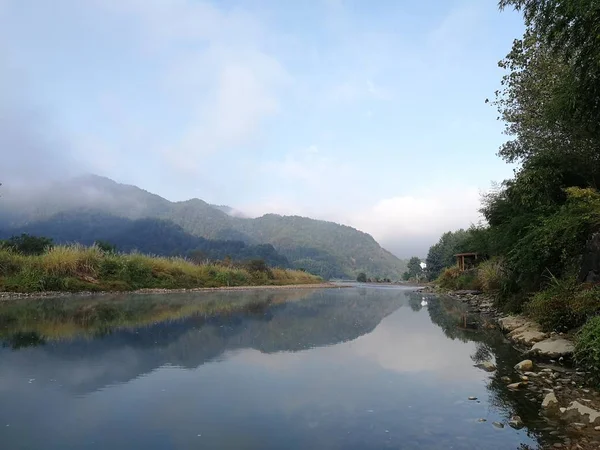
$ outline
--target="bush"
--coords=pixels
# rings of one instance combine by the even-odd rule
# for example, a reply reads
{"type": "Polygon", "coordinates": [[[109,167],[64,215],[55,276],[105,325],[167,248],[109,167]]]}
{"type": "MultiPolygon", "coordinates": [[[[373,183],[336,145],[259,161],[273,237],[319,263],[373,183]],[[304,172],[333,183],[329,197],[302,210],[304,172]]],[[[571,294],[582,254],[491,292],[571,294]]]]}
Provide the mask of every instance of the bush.
{"type": "Polygon", "coordinates": [[[357,282],[366,283],[367,279],[366,273],[362,272],[358,274],[357,279],[356,277],[357,282]]]}
{"type": "Polygon", "coordinates": [[[565,331],[575,328],[584,324],[588,318],[593,316],[600,311],[600,287],[588,287],[578,284],[573,277],[566,280],[554,280],[548,288],[535,294],[526,307],[526,312],[540,324],[545,331],[565,331]]]}
{"type": "Polygon", "coordinates": [[[19,236],[14,236],[6,241],[2,242],[2,247],[25,255],[40,255],[44,253],[52,247],[52,239],[34,236],[24,233],[19,236]]]}
{"type": "Polygon", "coordinates": [[[600,317],[597,316],[590,319],[577,334],[576,339],[574,357],[578,366],[587,371],[591,372],[593,379],[600,380],[600,317]]]}
{"type": "Polygon", "coordinates": [[[485,261],[480,264],[477,269],[477,275],[480,282],[482,290],[489,293],[493,293],[497,292],[502,288],[503,282],[506,277],[502,261],[496,257],[485,261]]]}
{"type": "Polygon", "coordinates": [[[481,284],[478,278],[477,269],[466,271],[462,271],[457,267],[451,267],[444,270],[438,279],[439,286],[445,289],[456,290],[461,290],[465,289],[472,290],[477,290],[481,289],[481,284]]]}

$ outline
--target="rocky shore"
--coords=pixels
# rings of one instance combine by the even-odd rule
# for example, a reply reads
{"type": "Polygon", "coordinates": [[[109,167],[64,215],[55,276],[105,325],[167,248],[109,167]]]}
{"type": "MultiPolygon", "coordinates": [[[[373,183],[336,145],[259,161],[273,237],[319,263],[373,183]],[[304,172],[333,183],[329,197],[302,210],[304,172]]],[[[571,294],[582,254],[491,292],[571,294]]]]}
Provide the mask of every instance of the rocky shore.
{"type": "MultiPolygon", "coordinates": [[[[451,297],[468,305],[471,312],[481,315],[485,327],[498,327],[513,346],[523,354],[523,360],[515,366],[512,376],[505,376],[501,378],[509,389],[520,392],[528,399],[539,404],[541,419],[548,423],[546,430],[554,439],[546,448],[558,448],[578,450],[600,449],[600,393],[596,387],[590,384],[590,375],[574,366],[572,358],[574,349],[573,336],[568,334],[544,332],[538,324],[523,316],[507,316],[495,308],[491,298],[477,291],[456,291],[443,294],[451,297]]],[[[496,370],[493,360],[478,364],[481,369],[491,372],[496,370]]],[[[508,425],[518,428],[523,426],[519,416],[514,416],[508,425]]],[[[441,294],[428,286],[420,291],[441,294]]]]}

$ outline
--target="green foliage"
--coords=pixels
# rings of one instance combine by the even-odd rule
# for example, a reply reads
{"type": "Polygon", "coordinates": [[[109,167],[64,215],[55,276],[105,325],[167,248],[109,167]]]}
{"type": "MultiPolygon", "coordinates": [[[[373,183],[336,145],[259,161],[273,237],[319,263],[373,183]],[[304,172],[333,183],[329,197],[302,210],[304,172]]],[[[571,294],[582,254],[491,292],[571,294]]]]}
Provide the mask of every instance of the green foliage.
{"type": "Polygon", "coordinates": [[[437,280],[439,286],[444,289],[455,290],[481,290],[481,284],[478,278],[477,270],[475,269],[467,271],[460,271],[457,266],[445,269],[437,280]]]}
{"type": "Polygon", "coordinates": [[[417,278],[421,276],[423,272],[421,265],[420,267],[421,262],[420,258],[416,257],[411,257],[407,265],[409,278],[417,278]]]}
{"type": "Polygon", "coordinates": [[[502,260],[498,258],[493,258],[488,260],[487,260],[478,265],[477,270],[477,275],[483,291],[489,293],[495,293],[499,292],[506,277],[505,271],[502,260]]]}
{"type": "Polygon", "coordinates": [[[20,236],[11,236],[8,240],[0,242],[0,248],[7,249],[25,255],[38,255],[42,254],[52,247],[52,239],[39,236],[33,236],[23,232],[20,236]]]}
{"type": "Polygon", "coordinates": [[[469,251],[473,251],[470,245],[471,232],[461,229],[454,232],[448,232],[443,234],[438,242],[430,248],[426,260],[428,275],[430,280],[438,278],[444,269],[456,265],[455,254],[469,251]]]}
{"type": "Polygon", "coordinates": [[[577,334],[575,346],[574,358],[578,366],[584,370],[591,372],[592,376],[596,381],[600,380],[600,315],[590,319],[577,334]]]}
{"type": "Polygon", "coordinates": [[[357,282],[366,283],[367,281],[367,277],[365,273],[364,272],[360,272],[356,278],[357,282]]]}
{"type": "Polygon", "coordinates": [[[98,247],[101,250],[106,253],[116,253],[117,251],[117,247],[113,244],[107,241],[102,240],[98,240],[94,242],[94,245],[98,247]]]}
{"type": "Polygon", "coordinates": [[[526,309],[529,314],[542,325],[545,330],[552,331],[564,331],[581,326],[591,317],[600,312],[600,287],[591,287],[580,285],[574,277],[563,280],[554,279],[548,288],[535,294],[526,309]]]}
{"type": "Polygon", "coordinates": [[[0,250],[0,290],[21,292],[60,291],[94,291],[127,290],[146,288],[188,288],[230,286],[276,284],[296,284],[319,283],[321,279],[305,272],[269,268],[264,261],[258,260],[249,262],[247,268],[229,267],[207,264],[199,265],[180,258],[151,257],[137,253],[127,254],[105,253],[97,247],[73,246],[56,246],[42,255],[22,255],[9,250],[0,250]]]}

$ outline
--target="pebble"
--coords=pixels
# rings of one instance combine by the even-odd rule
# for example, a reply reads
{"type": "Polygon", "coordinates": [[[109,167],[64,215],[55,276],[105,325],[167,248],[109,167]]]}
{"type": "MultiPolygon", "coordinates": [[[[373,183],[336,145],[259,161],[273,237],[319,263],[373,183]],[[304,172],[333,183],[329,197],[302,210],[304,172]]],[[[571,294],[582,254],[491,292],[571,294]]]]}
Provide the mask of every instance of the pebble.
{"type": "Polygon", "coordinates": [[[467,398],[469,399],[467,400],[475,401],[473,400],[477,400],[477,397],[471,396],[467,398]]]}
{"type": "Polygon", "coordinates": [[[480,418],[479,420],[478,418],[478,422],[485,422],[488,420],[484,418],[480,418]]]}
{"type": "Polygon", "coordinates": [[[596,426],[595,425],[594,430],[599,431],[600,431],[600,426],[596,426]]]}
{"type": "Polygon", "coordinates": [[[497,428],[501,428],[500,429],[504,428],[504,424],[503,424],[499,422],[493,422],[492,425],[497,428]]]}
{"type": "Polygon", "coordinates": [[[564,445],[560,443],[556,443],[552,446],[555,448],[562,448],[563,446],[564,445]]]}

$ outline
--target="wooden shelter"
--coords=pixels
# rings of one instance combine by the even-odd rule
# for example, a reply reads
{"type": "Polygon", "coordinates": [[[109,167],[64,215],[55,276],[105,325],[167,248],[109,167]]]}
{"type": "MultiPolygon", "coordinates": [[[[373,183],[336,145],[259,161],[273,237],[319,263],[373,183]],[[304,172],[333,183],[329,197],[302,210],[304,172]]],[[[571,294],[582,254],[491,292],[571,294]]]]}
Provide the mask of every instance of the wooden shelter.
{"type": "Polygon", "coordinates": [[[460,271],[463,271],[475,265],[475,261],[479,258],[477,253],[461,253],[454,255],[457,259],[457,264],[460,271]]]}

